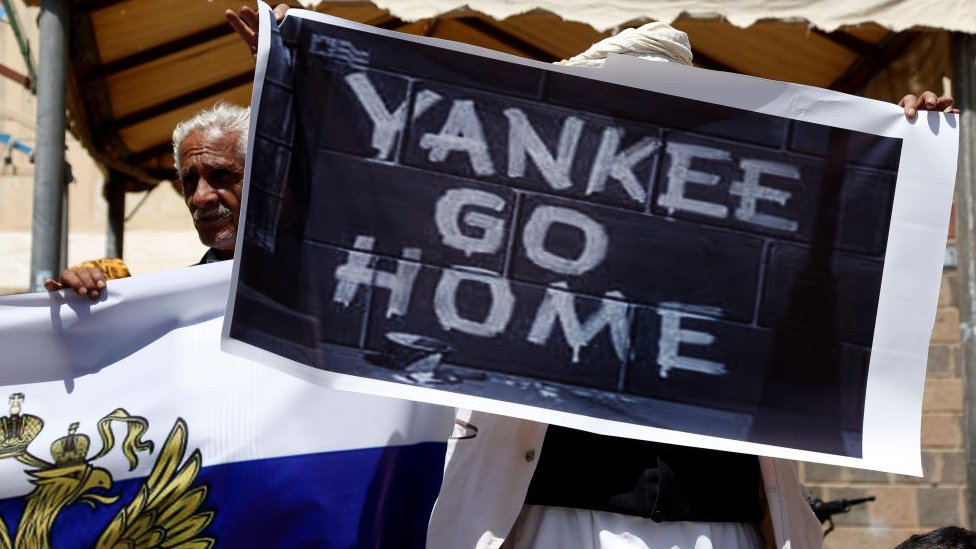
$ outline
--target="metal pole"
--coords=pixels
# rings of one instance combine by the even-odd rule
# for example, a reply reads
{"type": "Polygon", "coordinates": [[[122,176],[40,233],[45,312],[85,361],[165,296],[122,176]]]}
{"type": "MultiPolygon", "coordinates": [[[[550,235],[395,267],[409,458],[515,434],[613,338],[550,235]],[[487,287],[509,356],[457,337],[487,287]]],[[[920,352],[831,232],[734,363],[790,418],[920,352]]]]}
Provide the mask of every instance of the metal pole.
{"type": "Polygon", "coordinates": [[[108,205],[108,214],[106,240],[106,257],[115,258],[123,258],[124,223],[125,213],[125,181],[119,173],[112,171],[105,188],[108,205]]]}
{"type": "Polygon", "coordinates": [[[42,0],[39,20],[40,40],[40,60],[39,64],[35,164],[35,176],[33,214],[30,287],[35,291],[43,291],[43,279],[57,277],[65,266],[61,260],[62,238],[63,194],[65,190],[64,156],[65,148],[66,106],[68,5],[66,0],[42,0]]]}
{"type": "MultiPolygon", "coordinates": [[[[957,242],[962,295],[960,296],[962,353],[964,357],[965,425],[966,430],[968,482],[970,495],[974,494],[974,483],[976,479],[976,442],[972,435],[976,430],[976,126],[976,35],[953,33],[951,44],[953,68],[952,91],[957,105],[961,110],[959,125],[960,143],[957,172],[956,197],[957,242]]],[[[971,499],[968,503],[968,527],[976,526],[976,508],[971,499]]]]}
{"type": "Polygon", "coordinates": [[[69,195],[68,181],[64,180],[61,196],[61,217],[60,221],[59,250],[58,260],[59,270],[54,272],[59,273],[67,266],[69,213],[68,211],[69,195]]]}

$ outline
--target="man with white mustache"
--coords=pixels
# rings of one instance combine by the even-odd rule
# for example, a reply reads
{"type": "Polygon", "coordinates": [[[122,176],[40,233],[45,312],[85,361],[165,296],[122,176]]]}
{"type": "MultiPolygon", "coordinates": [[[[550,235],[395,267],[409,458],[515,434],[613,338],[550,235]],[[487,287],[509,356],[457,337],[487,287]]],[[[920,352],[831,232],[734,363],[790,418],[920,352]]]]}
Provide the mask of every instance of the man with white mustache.
{"type": "Polygon", "coordinates": [[[233,259],[241,203],[249,117],[247,109],[225,103],[219,103],[176,126],[173,135],[174,159],[183,198],[191,214],[201,243],[210,248],[200,263],[233,259]]]}
{"type": "MultiPolygon", "coordinates": [[[[199,264],[233,259],[242,197],[249,119],[249,109],[227,103],[220,102],[177,125],[173,133],[174,162],[183,198],[190,212],[201,243],[209,248],[199,264]]],[[[98,260],[70,267],[63,272],[58,280],[49,279],[45,281],[45,287],[49,292],[65,288],[95,300],[105,291],[107,278],[98,260]]]]}

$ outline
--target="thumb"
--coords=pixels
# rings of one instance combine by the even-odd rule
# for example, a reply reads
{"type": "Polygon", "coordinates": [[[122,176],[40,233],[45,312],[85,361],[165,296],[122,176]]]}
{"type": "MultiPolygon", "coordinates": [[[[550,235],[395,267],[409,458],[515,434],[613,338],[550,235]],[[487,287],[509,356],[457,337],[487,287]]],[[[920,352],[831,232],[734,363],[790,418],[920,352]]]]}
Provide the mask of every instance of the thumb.
{"type": "Polygon", "coordinates": [[[46,290],[50,292],[56,291],[62,289],[63,285],[56,281],[48,277],[43,283],[46,290]]]}

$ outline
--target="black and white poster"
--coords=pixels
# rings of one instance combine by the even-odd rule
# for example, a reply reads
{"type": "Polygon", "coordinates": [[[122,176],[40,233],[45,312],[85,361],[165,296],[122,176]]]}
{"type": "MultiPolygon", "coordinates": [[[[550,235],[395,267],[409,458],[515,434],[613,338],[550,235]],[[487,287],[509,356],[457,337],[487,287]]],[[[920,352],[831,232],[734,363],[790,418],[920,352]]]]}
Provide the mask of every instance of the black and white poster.
{"type": "Polygon", "coordinates": [[[269,31],[265,9],[252,110],[244,218],[223,347],[330,386],[506,414],[614,435],[911,473],[920,471],[918,440],[927,343],[934,317],[954,175],[957,140],[955,116],[928,112],[909,122],[897,106],[800,86],[617,56],[601,69],[557,67],[455,43],[407,36],[312,13],[292,10],[278,28],[269,31]]]}

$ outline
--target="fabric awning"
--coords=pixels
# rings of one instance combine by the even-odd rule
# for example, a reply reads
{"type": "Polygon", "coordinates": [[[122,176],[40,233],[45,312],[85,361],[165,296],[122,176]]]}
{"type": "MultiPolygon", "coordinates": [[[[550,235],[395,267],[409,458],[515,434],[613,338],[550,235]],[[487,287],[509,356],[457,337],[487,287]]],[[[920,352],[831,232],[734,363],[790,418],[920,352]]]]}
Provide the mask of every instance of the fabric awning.
{"type": "Polygon", "coordinates": [[[597,2],[589,0],[377,0],[377,5],[390,11],[394,16],[407,21],[429,18],[463,7],[478,11],[497,19],[502,19],[536,9],[550,11],[569,21],[584,22],[599,30],[605,30],[641,18],[672,22],[683,15],[708,18],[720,17],[739,27],[748,27],[759,21],[771,19],[782,20],[803,19],[819,29],[830,32],[844,26],[872,23],[897,31],[918,27],[934,28],[976,34],[976,3],[972,0],[685,0],[605,0],[597,2]]]}

